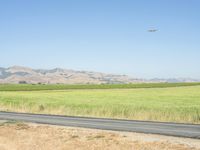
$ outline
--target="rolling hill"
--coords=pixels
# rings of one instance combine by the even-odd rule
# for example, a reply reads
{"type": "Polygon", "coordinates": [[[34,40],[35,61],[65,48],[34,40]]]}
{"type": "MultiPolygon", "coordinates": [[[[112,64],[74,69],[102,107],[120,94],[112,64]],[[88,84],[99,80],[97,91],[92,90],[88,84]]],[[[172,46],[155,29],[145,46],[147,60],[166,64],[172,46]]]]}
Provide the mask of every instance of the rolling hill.
{"type": "Polygon", "coordinates": [[[139,83],[146,83],[167,82],[171,83],[182,82],[200,82],[200,80],[193,79],[189,78],[180,78],[166,79],[162,79],[156,78],[149,80],[138,78],[133,78],[126,75],[107,74],[105,73],[86,71],[79,71],[66,69],[58,68],[48,70],[46,69],[34,69],[26,67],[18,66],[12,66],[14,67],[4,68],[0,68],[0,83],[18,83],[39,84],[118,84],[139,83]]]}
{"type": "Polygon", "coordinates": [[[65,69],[57,68],[49,70],[43,69],[33,69],[25,67],[19,66],[12,66],[14,67],[4,68],[0,68],[0,83],[16,83],[43,84],[113,84],[128,83],[132,83],[143,82],[143,80],[139,79],[131,78],[125,75],[120,75],[108,74],[96,72],[82,71],[78,71],[65,69]]]}

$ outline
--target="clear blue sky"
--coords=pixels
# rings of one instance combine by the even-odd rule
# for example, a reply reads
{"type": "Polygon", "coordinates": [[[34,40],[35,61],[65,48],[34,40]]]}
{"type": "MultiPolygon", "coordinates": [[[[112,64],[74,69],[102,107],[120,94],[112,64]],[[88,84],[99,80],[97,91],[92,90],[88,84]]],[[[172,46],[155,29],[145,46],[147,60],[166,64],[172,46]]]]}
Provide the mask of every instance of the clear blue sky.
{"type": "Polygon", "coordinates": [[[117,0],[0,0],[0,67],[6,67],[16,65],[26,66],[36,68],[50,68],[59,67],[71,69],[99,71],[101,72],[127,74],[136,77],[151,78],[158,77],[162,78],[181,77],[185,77],[200,78],[200,0],[117,0]],[[151,28],[156,28],[160,30],[154,33],[146,32],[151,28]]]}

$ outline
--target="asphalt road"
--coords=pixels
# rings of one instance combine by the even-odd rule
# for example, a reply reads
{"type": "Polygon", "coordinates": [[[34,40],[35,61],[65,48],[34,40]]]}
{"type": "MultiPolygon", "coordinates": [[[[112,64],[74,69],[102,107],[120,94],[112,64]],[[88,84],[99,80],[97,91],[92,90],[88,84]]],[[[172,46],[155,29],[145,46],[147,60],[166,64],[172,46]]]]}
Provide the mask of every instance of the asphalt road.
{"type": "Polygon", "coordinates": [[[200,139],[200,125],[186,124],[169,123],[159,122],[138,121],[130,120],[126,120],[106,119],[96,118],[76,117],[66,116],[50,115],[32,114],[22,113],[4,112],[0,112],[0,119],[5,120],[14,120],[26,122],[39,123],[44,124],[59,125],[64,126],[79,127],[90,128],[107,130],[122,131],[135,132],[151,134],[159,134],[163,135],[174,136],[183,137],[200,139]]]}

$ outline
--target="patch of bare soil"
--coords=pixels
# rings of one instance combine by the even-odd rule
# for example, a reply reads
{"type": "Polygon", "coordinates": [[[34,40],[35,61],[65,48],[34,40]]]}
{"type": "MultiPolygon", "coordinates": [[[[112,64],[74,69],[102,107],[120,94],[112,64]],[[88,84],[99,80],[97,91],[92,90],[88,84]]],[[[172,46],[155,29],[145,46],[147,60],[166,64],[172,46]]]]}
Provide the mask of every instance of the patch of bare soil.
{"type": "Polygon", "coordinates": [[[63,127],[47,125],[26,124],[22,123],[5,123],[0,126],[0,150],[200,150],[200,140],[181,138],[170,137],[157,135],[153,135],[134,133],[121,132],[105,131],[79,128],[63,127]]]}

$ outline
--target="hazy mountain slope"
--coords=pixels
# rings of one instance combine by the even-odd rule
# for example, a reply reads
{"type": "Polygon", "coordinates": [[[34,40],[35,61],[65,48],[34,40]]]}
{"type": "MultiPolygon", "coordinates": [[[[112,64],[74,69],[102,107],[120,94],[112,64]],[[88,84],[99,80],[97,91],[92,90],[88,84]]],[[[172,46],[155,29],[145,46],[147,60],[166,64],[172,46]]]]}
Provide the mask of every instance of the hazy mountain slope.
{"type": "Polygon", "coordinates": [[[41,69],[33,69],[25,67],[17,66],[12,66],[14,67],[5,68],[1,68],[0,66],[0,83],[27,83],[36,84],[40,83],[49,84],[98,84],[118,84],[147,82],[167,82],[171,83],[176,82],[200,82],[200,80],[189,78],[180,78],[162,79],[156,78],[148,80],[142,79],[132,78],[128,76],[124,75],[120,75],[108,74],[96,72],[82,71],[78,71],[65,69],[57,68],[49,70],[41,69]]]}
{"type": "Polygon", "coordinates": [[[33,69],[25,67],[17,66],[12,66],[14,67],[4,68],[0,68],[0,83],[19,83],[24,81],[27,83],[32,83],[36,84],[37,83],[45,83],[54,84],[58,83],[69,84],[89,84],[87,83],[93,84],[97,84],[108,83],[112,84],[119,83],[129,83],[142,82],[142,80],[138,79],[134,79],[129,77],[125,75],[117,75],[100,73],[96,72],[80,71],[69,70],[65,69],[57,68],[51,70],[37,69],[33,69]]]}

